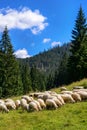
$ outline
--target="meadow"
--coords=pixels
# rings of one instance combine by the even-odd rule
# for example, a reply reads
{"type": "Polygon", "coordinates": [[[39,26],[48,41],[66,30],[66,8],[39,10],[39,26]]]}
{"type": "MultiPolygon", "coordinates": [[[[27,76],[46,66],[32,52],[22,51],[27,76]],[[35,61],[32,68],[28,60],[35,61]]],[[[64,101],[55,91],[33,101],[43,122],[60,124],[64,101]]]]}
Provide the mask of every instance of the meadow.
{"type": "MultiPolygon", "coordinates": [[[[80,101],[82,102],[72,103],[68,103],[61,107],[55,110],[44,110],[37,112],[28,112],[24,111],[24,113],[21,109],[17,110],[12,110],[8,113],[0,113],[0,130],[87,130],[87,101],[80,101]]],[[[69,89],[73,87],[73,85],[81,85],[85,84],[85,87],[87,83],[87,79],[85,79],[79,82],[75,83],[65,87],[69,88],[69,89]]],[[[15,97],[12,99],[16,99],[20,97],[15,97]]],[[[57,90],[57,88],[53,90],[55,90],[59,92],[59,90],[57,90]]]]}

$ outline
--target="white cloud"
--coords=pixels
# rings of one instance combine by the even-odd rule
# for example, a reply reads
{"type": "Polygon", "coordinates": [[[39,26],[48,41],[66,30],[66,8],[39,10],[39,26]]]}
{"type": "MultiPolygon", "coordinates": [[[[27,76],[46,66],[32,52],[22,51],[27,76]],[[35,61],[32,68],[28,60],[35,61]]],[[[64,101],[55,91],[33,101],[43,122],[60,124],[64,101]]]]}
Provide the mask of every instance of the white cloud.
{"type": "Polygon", "coordinates": [[[25,7],[20,10],[13,9],[9,8],[6,8],[0,9],[0,31],[2,31],[5,26],[8,26],[8,29],[15,29],[15,28],[23,30],[26,29],[30,29],[33,34],[36,34],[40,32],[46,28],[47,25],[48,27],[48,23],[46,22],[47,18],[42,15],[39,11],[39,10],[32,11],[31,9],[25,7]]]}
{"type": "Polygon", "coordinates": [[[51,39],[49,38],[44,38],[43,41],[43,43],[47,43],[51,41],[51,39]]]}
{"type": "Polygon", "coordinates": [[[15,52],[14,51],[14,55],[17,57],[15,58],[27,58],[31,56],[29,55],[28,54],[28,53],[26,49],[24,48],[22,49],[20,49],[15,52]]]}
{"type": "Polygon", "coordinates": [[[58,41],[59,42],[55,41],[51,43],[51,46],[54,47],[60,45],[62,44],[60,43],[62,42],[58,41]]]}

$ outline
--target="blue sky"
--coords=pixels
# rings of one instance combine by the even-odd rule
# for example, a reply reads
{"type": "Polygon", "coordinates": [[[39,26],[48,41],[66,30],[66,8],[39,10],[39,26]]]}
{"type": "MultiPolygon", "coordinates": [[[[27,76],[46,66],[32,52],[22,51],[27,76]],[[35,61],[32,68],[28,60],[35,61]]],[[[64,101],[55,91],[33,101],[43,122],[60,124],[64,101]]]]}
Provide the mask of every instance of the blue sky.
{"type": "Polygon", "coordinates": [[[0,0],[0,38],[1,36],[4,28],[7,24],[9,30],[9,34],[15,51],[16,56],[21,58],[25,58],[29,56],[32,56],[44,51],[45,50],[47,50],[57,45],[61,45],[64,43],[70,42],[71,38],[71,33],[74,26],[77,15],[77,13],[81,4],[87,19],[87,0],[13,0],[0,0]]]}

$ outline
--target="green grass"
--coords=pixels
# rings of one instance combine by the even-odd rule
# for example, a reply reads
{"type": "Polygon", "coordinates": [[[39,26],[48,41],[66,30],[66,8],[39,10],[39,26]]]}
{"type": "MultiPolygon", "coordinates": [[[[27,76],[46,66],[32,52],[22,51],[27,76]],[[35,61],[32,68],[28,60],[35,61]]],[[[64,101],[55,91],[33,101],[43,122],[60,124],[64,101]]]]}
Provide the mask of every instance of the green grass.
{"type": "Polygon", "coordinates": [[[8,113],[0,113],[0,130],[87,130],[87,103],[86,101],[84,102],[80,102],[73,104],[67,104],[56,110],[45,110],[38,112],[34,112],[28,113],[25,111],[26,112],[22,112],[21,108],[20,110],[11,111],[7,114],[8,113]]]}
{"type": "MultiPolygon", "coordinates": [[[[59,108],[56,110],[44,110],[37,112],[29,112],[29,113],[25,111],[23,113],[21,109],[17,110],[12,110],[8,113],[0,113],[0,130],[87,130],[87,101],[83,101],[81,102],[80,102],[72,104],[66,104],[60,108],[59,108]]],[[[75,85],[82,85],[87,83],[87,79],[85,79],[77,83],[72,83],[75,85]]],[[[70,88],[69,89],[73,87],[73,85],[70,85],[66,88],[70,88]]],[[[13,97],[13,99],[17,99],[20,97],[13,97]]]]}

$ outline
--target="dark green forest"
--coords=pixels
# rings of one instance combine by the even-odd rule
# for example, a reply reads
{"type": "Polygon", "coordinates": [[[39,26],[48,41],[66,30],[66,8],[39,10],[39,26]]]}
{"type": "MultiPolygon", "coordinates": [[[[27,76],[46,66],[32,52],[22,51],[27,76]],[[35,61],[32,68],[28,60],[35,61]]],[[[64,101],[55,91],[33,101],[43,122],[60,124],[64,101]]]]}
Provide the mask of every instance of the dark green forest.
{"type": "Polygon", "coordinates": [[[87,24],[85,15],[83,10],[82,7],[80,7],[75,21],[75,25],[72,31],[72,39],[70,43],[66,43],[61,46],[57,46],[47,51],[42,52],[32,57],[24,59],[17,59],[14,54],[14,49],[12,45],[8,30],[6,26],[2,34],[2,36],[0,42],[0,97],[5,97],[23,94],[26,94],[32,91],[41,91],[48,90],[55,87],[59,87],[61,85],[70,83],[87,77],[87,24]]]}
{"type": "Polygon", "coordinates": [[[70,50],[69,52],[70,48],[70,43],[66,43],[68,44],[63,44],[61,47],[59,46],[53,48],[48,50],[49,51],[45,51],[41,53],[39,53],[39,54],[29,58],[23,59],[18,59],[23,65],[23,63],[25,64],[27,63],[30,67],[31,69],[34,65],[38,70],[42,71],[47,75],[51,73],[54,73],[55,70],[59,68],[60,64],[64,58],[65,57],[67,57],[67,60],[70,55],[70,50]]]}

